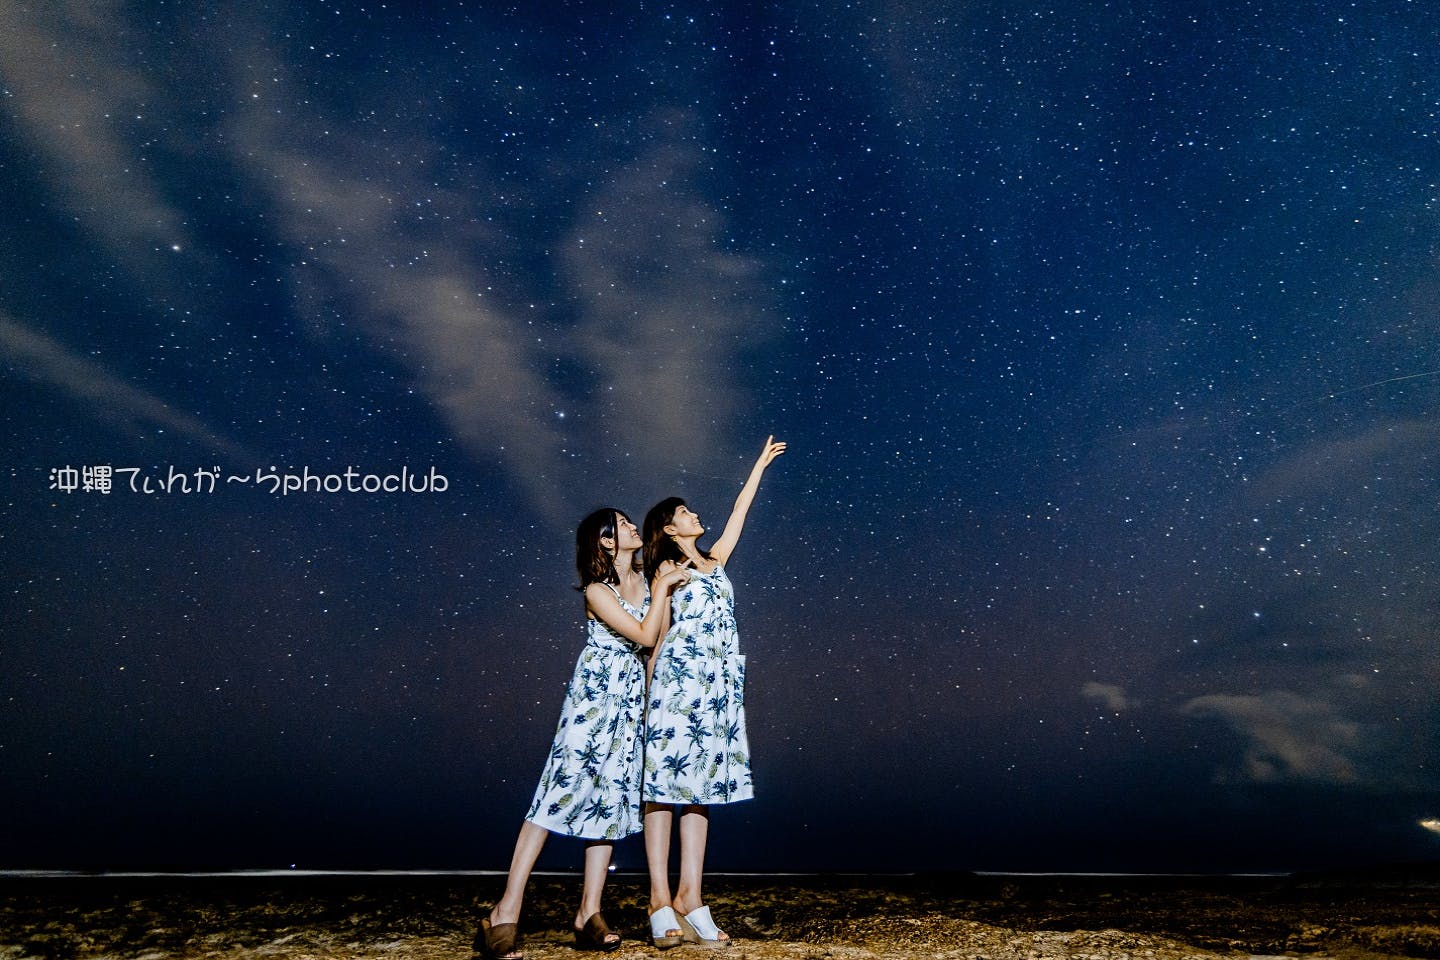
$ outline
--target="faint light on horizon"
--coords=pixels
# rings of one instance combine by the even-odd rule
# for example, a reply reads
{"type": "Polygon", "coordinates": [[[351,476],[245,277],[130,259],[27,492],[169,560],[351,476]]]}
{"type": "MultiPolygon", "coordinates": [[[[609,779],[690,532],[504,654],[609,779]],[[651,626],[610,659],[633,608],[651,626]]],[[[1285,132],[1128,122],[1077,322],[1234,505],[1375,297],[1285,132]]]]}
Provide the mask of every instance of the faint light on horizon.
{"type": "Polygon", "coordinates": [[[1440,834],[1440,818],[1428,818],[1418,821],[1418,825],[1424,829],[1436,834],[1440,834]]]}

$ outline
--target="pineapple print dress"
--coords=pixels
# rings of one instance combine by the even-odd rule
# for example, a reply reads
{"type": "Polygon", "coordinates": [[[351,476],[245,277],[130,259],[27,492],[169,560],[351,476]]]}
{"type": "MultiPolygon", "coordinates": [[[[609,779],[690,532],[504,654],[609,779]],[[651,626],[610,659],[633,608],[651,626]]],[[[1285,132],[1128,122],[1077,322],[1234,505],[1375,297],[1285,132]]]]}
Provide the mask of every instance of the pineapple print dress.
{"type": "MultiPolygon", "coordinates": [[[[600,619],[587,619],[587,637],[566,694],[550,754],[525,819],[557,834],[593,839],[617,839],[637,832],[643,827],[640,815],[641,729],[645,700],[645,670],[640,647],[615,632],[600,619]]],[[[638,610],[616,592],[624,609],[641,621],[650,603],[648,595],[638,610]]]]}
{"type": "Polygon", "coordinates": [[[749,751],[743,705],[745,658],[739,653],[732,585],[718,563],[708,574],[692,573],[691,579],[672,593],[672,625],[664,639],[651,682],[645,726],[644,801],[671,804],[721,804],[750,799],[753,795],[749,751]]]}

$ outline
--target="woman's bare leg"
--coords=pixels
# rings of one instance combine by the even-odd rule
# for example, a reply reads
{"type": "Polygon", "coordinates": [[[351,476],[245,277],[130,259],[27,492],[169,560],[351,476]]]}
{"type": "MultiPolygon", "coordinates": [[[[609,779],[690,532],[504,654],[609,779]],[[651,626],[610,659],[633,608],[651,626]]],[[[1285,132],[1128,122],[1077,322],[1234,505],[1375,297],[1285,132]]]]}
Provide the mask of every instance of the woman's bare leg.
{"type": "MultiPolygon", "coordinates": [[[[590,841],[586,843],[584,875],[580,907],[574,925],[577,930],[582,929],[591,916],[600,911],[603,890],[608,874],[608,870],[613,850],[613,843],[609,841],[590,841]]],[[[621,938],[612,932],[605,937],[606,942],[616,942],[621,938]]]]}
{"type": "MultiPolygon", "coordinates": [[[[676,911],[684,915],[704,905],[702,890],[703,869],[708,832],[708,805],[690,805],[682,808],[680,822],[680,869],[678,883],[673,900],[676,911]]],[[[721,931],[719,939],[728,939],[728,935],[721,931]]]]}
{"type": "Polygon", "coordinates": [[[504,894],[491,910],[490,919],[492,924],[515,923],[519,919],[526,887],[535,863],[548,837],[548,830],[526,820],[520,830],[508,875],[504,894]]]}
{"type": "MultiPolygon", "coordinates": [[[[661,908],[673,905],[668,873],[671,836],[673,820],[672,807],[663,804],[647,803],[644,809],[644,834],[651,891],[649,909],[652,914],[661,908]]],[[[666,931],[666,935],[677,936],[682,932],[677,928],[666,931]]]]}

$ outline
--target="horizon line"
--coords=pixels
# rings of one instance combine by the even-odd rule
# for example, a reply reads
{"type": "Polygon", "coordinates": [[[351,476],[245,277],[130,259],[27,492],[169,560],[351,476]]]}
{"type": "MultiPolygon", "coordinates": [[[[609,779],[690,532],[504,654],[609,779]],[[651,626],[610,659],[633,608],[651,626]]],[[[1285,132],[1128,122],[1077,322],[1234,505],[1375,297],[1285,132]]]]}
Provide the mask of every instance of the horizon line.
{"type": "MultiPolygon", "coordinates": [[[[182,870],[30,869],[0,869],[0,879],[88,878],[96,879],[179,878],[381,877],[505,877],[508,871],[496,869],[334,869],[292,867],[182,870]]],[[[1297,875],[1294,870],[1219,872],[1174,871],[1027,871],[958,869],[954,870],[869,871],[839,870],[773,871],[709,871],[706,876],[750,878],[785,877],[856,877],[901,878],[933,876],[1119,878],[1280,878],[1297,875]]],[[[581,875],[577,870],[533,870],[531,876],[572,877],[581,875]]],[[[610,875],[646,877],[646,871],[611,868],[610,875]]]]}

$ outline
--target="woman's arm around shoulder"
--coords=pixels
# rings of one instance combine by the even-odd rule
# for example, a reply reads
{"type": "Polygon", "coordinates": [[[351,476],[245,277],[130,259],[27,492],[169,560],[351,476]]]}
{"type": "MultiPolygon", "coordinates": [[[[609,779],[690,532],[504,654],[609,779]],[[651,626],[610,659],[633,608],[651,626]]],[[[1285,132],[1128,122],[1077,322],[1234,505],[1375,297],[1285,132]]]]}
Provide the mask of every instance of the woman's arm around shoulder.
{"type": "MultiPolygon", "coordinates": [[[[658,605],[662,608],[662,617],[656,644],[650,649],[646,659],[646,681],[647,689],[653,679],[654,670],[671,624],[671,605],[668,601],[658,605]]],[[[687,559],[677,566],[673,561],[663,561],[660,566],[660,572],[656,580],[678,569],[688,568],[691,560],[687,559]]],[[[658,592],[652,585],[652,596],[658,592]]],[[[689,577],[688,569],[685,572],[685,580],[689,577]]]]}
{"type": "Polygon", "coordinates": [[[657,576],[652,584],[651,603],[643,621],[637,619],[621,603],[615,591],[608,585],[597,582],[590,583],[584,591],[588,611],[617,633],[642,647],[651,648],[657,643],[669,606],[669,595],[675,586],[689,579],[689,570],[671,565],[672,569],[657,576]]]}

